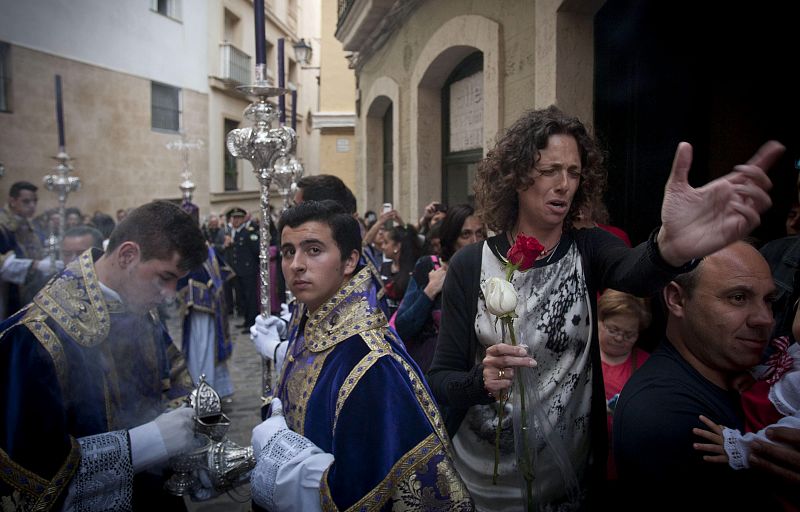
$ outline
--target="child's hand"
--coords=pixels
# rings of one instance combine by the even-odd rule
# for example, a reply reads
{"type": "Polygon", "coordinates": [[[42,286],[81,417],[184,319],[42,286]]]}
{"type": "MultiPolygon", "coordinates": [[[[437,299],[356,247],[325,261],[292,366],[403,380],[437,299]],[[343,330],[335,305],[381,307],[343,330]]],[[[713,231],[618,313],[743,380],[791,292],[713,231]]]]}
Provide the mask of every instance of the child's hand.
{"type": "Polygon", "coordinates": [[[693,434],[711,442],[710,444],[700,443],[694,443],[693,446],[695,450],[708,452],[715,455],[703,455],[703,461],[728,464],[729,460],[723,446],[724,440],[722,435],[723,427],[715,423],[701,414],[700,419],[705,425],[709,427],[710,431],[698,428],[692,428],[693,434]]]}

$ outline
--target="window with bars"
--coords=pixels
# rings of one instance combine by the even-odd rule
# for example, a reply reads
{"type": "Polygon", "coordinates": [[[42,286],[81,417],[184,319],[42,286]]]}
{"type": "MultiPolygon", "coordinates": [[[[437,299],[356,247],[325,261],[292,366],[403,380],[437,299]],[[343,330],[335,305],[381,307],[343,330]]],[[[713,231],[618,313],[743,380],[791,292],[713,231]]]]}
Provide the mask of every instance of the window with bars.
{"type": "Polygon", "coordinates": [[[10,57],[10,45],[4,42],[0,42],[0,112],[11,112],[10,98],[11,80],[10,57]]]}
{"type": "Polygon", "coordinates": [[[180,88],[175,87],[155,82],[151,82],[151,124],[152,128],[162,130],[178,132],[180,129],[180,117],[181,113],[180,102],[180,88]]]}

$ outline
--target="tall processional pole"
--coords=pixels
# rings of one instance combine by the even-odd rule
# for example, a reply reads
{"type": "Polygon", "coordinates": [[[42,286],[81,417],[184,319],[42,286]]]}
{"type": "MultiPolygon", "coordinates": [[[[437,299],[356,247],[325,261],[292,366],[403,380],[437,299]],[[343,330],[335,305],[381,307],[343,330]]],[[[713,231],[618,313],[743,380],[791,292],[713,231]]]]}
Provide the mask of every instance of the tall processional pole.
{"type": "MultiPolygon", "coordinates": [[[[290,127],[282,126],[273,129],[272,124],[279,114],[267,98],[284,95],[288,90],[274,86],[267,80],[266,65],[265,13],[263,0],[254,0],[256,45],[255,80],[253,84],[237,87],[237,90],[258,99],[245,109],[244,117],[252,122],[253,126],[231,130],[227,136],[227,149],[235,158],[248,160],[252,164],[255,175],[260,184],[260,246],[259,250],[261,286],[260,291],[260,314],[268,317],[271,313],[269,287],[270,283],[269,256],[270,232],[269,190],[274,173],[274,164],[277,159],[293,152],[296,142],[296,134],[290,127]]],[[[264,358],[262,362],[262,398],[268,399],[272,396],[273,362],[264,358]]]]}

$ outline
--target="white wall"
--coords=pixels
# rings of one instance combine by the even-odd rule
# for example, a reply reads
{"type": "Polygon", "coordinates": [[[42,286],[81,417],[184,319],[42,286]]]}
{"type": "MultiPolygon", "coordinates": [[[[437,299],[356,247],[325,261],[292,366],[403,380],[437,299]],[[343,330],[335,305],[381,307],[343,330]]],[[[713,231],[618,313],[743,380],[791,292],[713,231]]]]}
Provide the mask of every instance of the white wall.
{"type": "Polygon", "coordinates": [[[207,2],[203,0],[181,0],[182,21],[177,21],[150,10],[151,0],[0,0],[0,40],[129,74],[200,92],[208,92],[207,43],[207,2]]]}

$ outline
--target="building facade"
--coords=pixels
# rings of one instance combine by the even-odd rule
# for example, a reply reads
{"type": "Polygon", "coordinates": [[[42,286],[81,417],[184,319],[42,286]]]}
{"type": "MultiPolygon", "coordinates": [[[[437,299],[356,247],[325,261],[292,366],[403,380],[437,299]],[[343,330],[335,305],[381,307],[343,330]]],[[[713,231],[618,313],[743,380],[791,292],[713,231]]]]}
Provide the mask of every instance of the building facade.
{"type": "MultiPolygon", "coordinates": [[[[1,188],[6,192],[13,181],[26,180],[41,186],[43,176],[52,173],[55,163],[50,158],[58,149],[55,109],[54,74],[62,76],[66,147],[83,188],[69,196],[68,203],[91,215],[95,210],[110,213],[155,199],[179,200],[183,155],[165,146],[175,141],[203,142],[200,148],[189,150],[189,168],[196,187],[193,200],[201,207],[201,215],[224,212],[234,204],[256,211],[259,203],[259,186],[249,163],[230,158],[225,148],[225,134],[232,129],[248,124],[242,113],[251,100],[236,91],[235,86],[253,82],[254,28],[253,2],[246,0],[214,0],[207,2],[161,0],[106,2],[99,0],[59,0],[48,2],[20,2],[0,0],[0,160],[6,169],[1,188]]],[[[287,86],[298,89],[299,106],[316,96],[316,81],[304,85],[291,48],[303,26],[300,17],[306,4],[301,0],[270,0],[266,1],[267,74],[277,82],[277,39],[286,39],[284,54],[287,86]]],[[[55,195],[41,189],[39,212],[58,205],[55,195]]],[[[312,148],[301,139],[297,152],[301,162],[312,148]]],[[[306,119],[298,107],[298,132],[303,133],[306,119]]],[[[287,124],[295,107],[287,94],[287,124]]]]}
{"type": "Polygon", "coordinates": [[[358,76],[357,189],[368,208],[375,210],[384,202],[394,202],[403,217],[414,221],[428,202],[435,200],[453,204],[472,200],[471,184],[477,165],[498,134],[526,109],[557,103],[583,116],[592,114],[592,14],[598,5],[582,6],[586,12],[563,12],[559,1],[503,0],[476,2],[449,0],[432,2],[416,0],[363,2],[355,0],[339,3],[339,17],[336,35],[346,49],[356,53],[353,62],[358,76]],[[568,46],[571,50],[570,58],[559,57],[558,48],[568,46]],[[558,40],[554,27],[569,25],[558,40]]]}
{"type": "MultiPolygon", "coordinates": [[[[472,182],[479,161],[493,146],[497,137],[526,110],[556,105],[590,125],[608,153],[609,187],[606,198],[613,220],[627,228],[635,241],[642,241],[659,221],[661,197],[677,142],[685,139],[695,144],[694,184],[729,172],[734,165],[744,161],[769,137],[785,143],[793,160],[800,156],[798,133],[791,125],[800,113],[800,103],[786,75],[793,61],[792,16],[785,4],[771,0],[757,7],[676,2],[629,2],[621,0],[339,0],[336,32],[356,73],[356,192],[362,208],[376,210],[384,202],[393,202],[405,219],[415,220],[430,201],[439,199],[451,204],[472,200],[472,182]],[[743,65],[776,73],[775,81],[745,70],[743,65]],[[747,37],[731,37],[730,27],[747,26],[747,37]]],[[[772,175],[774,182],[790,186],[791,164],[787,158],[772,175]]],[[[776,185],[773,200],[779,208],[787,206],[776,185]]]]}
{"type": "MultiPolygon", "coordinates": [[[[222,213],[235,204],[255,213],[259,209],[260,186],[248,161],[234,159],[227,151],[225,144],[227,133],[236,128],[247,126],[251,123],[242,116],[252,99],[234,89],[239,85],[252,83],[254,66],[255,42],[252,0],[218,0],[209,3],[209,31],[207,40],[209,60],[209,131],[210,205],[211,211],[222,213]]],[[[294,0],[267,0],[265,4],[267,77],[275,86],[279,85],[279,40],[283,38],[284,87],[297,90],[297,105],[293,105],[291,93],[284,96],[285,123],[289,125],[294,117],[298,134],[297,157],[304,164],[317,158],[317,146],[308,142],[307,127],[310,123],[306,110],[316,96],[317,81],[303,73],[293,51],[293,44],[299,40],[302,34],[310,37],[319,33],[317,0],[305,2],[294,0]]],[[[271,98],[277,109],[280,104],[279,98],[271,98]]]]}
{"type": "MultiPolygon", "coordinates": [[[[355,113],[356,95],[355,73],[350,69],[346,54],[340,42],[335,39],[335,34],[337,19],[337,3],[332,1],[321,1],[321,20],[322,26],[320,42],[319,78],[320,82],[319,103],[312,116],[312,126],[318,140],[319,158],[315,174],[333,174],[341,178],[352,190],[356,191],[356,159],[355,136],[356,117],[355,113]]],[[[364,204],[359,200],[358,207],[360,212],[364,212],[364,204]]]]}

